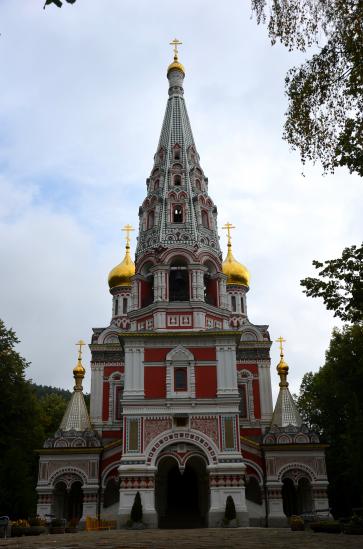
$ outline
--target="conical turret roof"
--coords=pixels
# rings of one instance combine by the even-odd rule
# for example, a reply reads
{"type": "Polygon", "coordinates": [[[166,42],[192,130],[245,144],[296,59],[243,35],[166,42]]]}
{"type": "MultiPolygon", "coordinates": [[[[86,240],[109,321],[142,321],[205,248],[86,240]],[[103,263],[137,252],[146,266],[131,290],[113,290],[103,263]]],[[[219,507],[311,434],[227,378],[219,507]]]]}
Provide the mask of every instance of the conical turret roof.
{"type": "MultiPolygon", "coordinates": [[[[140,209],[140,230],[136,252],[136,259],[154,247],[191,247],[206,248],[220,259],[221,255],[217,230],[217,211],[208,194],[208,181],[201,167],[185,102],[183,85],[185,70],[178,58],[178,53],[175,47],[174,60],[168,67],[167,76],[169,83],[169,95],[153,167],[150,177],[147,181],[148,193],[140,209]],[[180,207],[180,215],[177,220],[173,219],[173,210],[180,207]]],[[[175,39],[172,44],[179,43],[175,39]]]]}
{"type": "Polygon", "coordinates": [[[277,366],[277,370],[280,377],[280,383],[279,385],[280,389],[271,421],[271,425],[275,425],[279,427],[286,427],[290,425],[297,427],[301,426],[303,422],[299,412],[290,392],[288,386],[287,377],[289,368],[284,359],[284,356],[282,344],[284,341],[282,337],[279,337],[277,341],[280,343],[280,360],[277,366]]]}
{"type": "Polygon", "coordinates": [[[81,348],[84,343],[81,339],[77,345],[79,345],[78,358],[77,364],[73,371],[75,382],[74,391],[69,402],[60,425],[60,430],[65,431],[78,431],[82,432],[88,430],[92,430],[91,424],[87,408],[84,399],[82,383],[85,373],[85,369],[82,364],[82,353],[81,348]]]}

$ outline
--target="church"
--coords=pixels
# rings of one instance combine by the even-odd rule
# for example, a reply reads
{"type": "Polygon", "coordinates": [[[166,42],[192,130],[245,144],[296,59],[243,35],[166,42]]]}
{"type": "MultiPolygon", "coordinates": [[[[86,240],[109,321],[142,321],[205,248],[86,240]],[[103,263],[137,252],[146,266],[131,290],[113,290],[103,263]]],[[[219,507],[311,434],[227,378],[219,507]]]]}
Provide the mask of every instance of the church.
{"type": "Polygon", "coordinates": [[[82,362],[82,340],[79,344],[78,362],[73,371],[75,382],[74,391],[58,430],[39,451],[38,514],[85,521],[86,517],[116,520],[122,528],[129,518],[135,496],[139,491],[143,509],[143,521],[147,527],[213,527],[221,525],[228,495],[233,498],[239,526],[286,526],[288,517],[294,514],[311,513],[328,508],[325,447],[304,424],[288,389],[288,367],[284,357],[283,339],[279,337],[280,361],[270,377],[270,340],[268,325],[256,325],[249,319],[247,296],[250,286],[250,273],[234,256],[232,249],[231,223],[226,223],[227,249],[224,261],[217,224],[217,207],[209,193],[213,189],[201,165],[186,107],[183,87],[185,70],[178,57],[178,40],[173,40],[174,58],[167,70],[168,95],[165,115],[150,175],[146,180],[146,196],[139,208],[139,228],[134,262],[130,250],[131,225],[125,225],[126,247],[123,261],[110,271],[108,281],[112,302],[111,320],[106,327],[93,329],[91,340],[91,392],[89,413],[84,400],[82,382],[86,372],[82,362]],[[279,382],[280,391],[273,408],[271,384],[279,382]]]}

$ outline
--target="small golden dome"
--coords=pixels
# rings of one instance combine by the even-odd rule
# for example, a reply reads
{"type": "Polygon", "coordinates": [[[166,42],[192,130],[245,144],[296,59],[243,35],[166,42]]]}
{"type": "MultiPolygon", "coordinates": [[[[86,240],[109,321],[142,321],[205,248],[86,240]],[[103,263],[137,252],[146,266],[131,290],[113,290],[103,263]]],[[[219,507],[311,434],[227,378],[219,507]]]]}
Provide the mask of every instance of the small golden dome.
{"type": "Polygon", "coordinates": [[[73,374],[75,381],[75,385],[74,389],[77,390],[82,390],[82,381],[85,375],[85,371],[86,371],[82,364],[82,348],[85,344],[84,340],[79,340],[76,345],[79,346],[78,355],[78,360],[76,365],[73,370],[73,374]]]}
{"type": "Polygon", "coordinates": [[[245,286],[249,287],[250,281],[250,274],[247,268],[235,259],[232,253],[231,243],[229,241],[227,256],[222,265],[222,270],[225,275],[227,275],[227,285],[232,285],[245,286]]]}
{"type": "Polygon", "coordinates": [[[183,65],[179,62],[177,57],[175,56],[174,55],[174,60],[168,67],[167,72],[167,76],[171,70],[180,70],[184,75],[185,77],[185,70],[183,65]]]}
{"type": "Polygon", "coordinates": [[[126,246],[126,252],[123,261],[112,269],[109,274],[108,279],[109,288],[111,289],[120,286],[131,286],[131,277],[135,275],[135,265],[131,258],[130,253],[130,248],[129,239],[127,239],[126,246]]]}

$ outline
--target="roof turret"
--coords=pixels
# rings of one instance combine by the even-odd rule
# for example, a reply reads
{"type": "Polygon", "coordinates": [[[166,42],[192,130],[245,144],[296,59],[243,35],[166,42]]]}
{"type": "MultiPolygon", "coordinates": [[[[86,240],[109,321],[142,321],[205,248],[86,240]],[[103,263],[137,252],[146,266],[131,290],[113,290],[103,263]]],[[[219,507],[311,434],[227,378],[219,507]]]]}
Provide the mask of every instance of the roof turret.
{"type": "Polygon", "coordinates": [[[84,399],[82,383],[85,373],[85,369],[82,363],[82,348],[85,344],[83,340],[81,340],[75,345],[79,346],[77,363],[73,371],[75,382],[74,391],[69,402],[60,425],[60,430],[65,431],[79,431],[81,432],[92,429],[86,405],[84,399]]]}
{"type": "Polygon", "coordinates": [[[276,340],[280,345],[280,360],[277,366],[277,372],[280,377],[280,381],[279,385],[280,389],[273,414],[271,425],[275,425],[279,427],[286,427],[290,425],[300,427],[303,422],[295,403],[288,388],[287,376],[288,374],[289,368],[284,359],[283,344],[284,340],[281,336],[276,340]]]}

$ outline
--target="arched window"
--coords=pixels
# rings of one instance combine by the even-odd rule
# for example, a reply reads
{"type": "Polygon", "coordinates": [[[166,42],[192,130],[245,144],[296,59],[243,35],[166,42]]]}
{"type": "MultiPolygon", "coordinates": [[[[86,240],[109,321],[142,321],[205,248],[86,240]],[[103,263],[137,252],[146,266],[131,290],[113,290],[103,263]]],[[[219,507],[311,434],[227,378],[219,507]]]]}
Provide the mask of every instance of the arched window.
{"type": "Polygon", "coordinates": [[[141,274],[144,276],[144,279],[140,281],[140,289],[139,287],[140,295],[140,300],[141,308],[145,307],[154,302],[154,277],[150,270],[154,264],[147,262],[142,268],[141,274]]]}
{"type": "Polygon", "coordinates": [[[241,299],[241,313],[244,313],[244,301],[242,296],[241,299]]]}
{"type": "Polygon", "coordinates": [[[158,190],[159,188],[159,179],[157,179],[154,183],[154,190],[158,190]]]}
{"type": "Polygon", "coordinates": [[[173,159],[176,160],[180,160],[181,154],[181,150],[179,144],[175,144],[175,145],[173,149],[173,159]]]}
{"type": "Polygon", "coordinates": [[[174,174],[173,183],[174,181],[174,186],[180,186],[182,183],[181,175],[180,174],[176,174],[175,176],[174,174]]]}
{"type": "Polygon", "coordinates": [[[195,182],[195,186],[197,189],[197,190],[201,191],[201,183],[199,179],[198,178],[195,182]]]}
{"type": "Polygon", "coordinates": [[[247,395],[247,388],[246,384],[240,384],[242,385],[238,385],[239,399],[239,414],[241,418],[247,418],[248,416],[247,395]]]}
{"type": "Polygon", "coordinates": [[[231,296],[231,300],[232,312],[236,312],[236,298],[235,296],[231,296]]]}
{"type": "Polygon", "coordinates": [[[206,210],[202,210],[201,215],[202,213],[202,225],[207,228],[209,228],[208,212],[206,210]]]}
{"type": "Polygon", "coordinates": [[[252,476],[251,476],[247,479],[246,483],[245,494],[246,499],[260,505],[262,504],[262,500],[261,489],[258,481],[256,477],[252,476]]]}
{"type": "Polygon", "coordinates": [[[118,307],[119,303],[118,302],[118,298],[115,298],[115,306],[114,313],[116,317],[118,314],[118,307]]]}
{"type": "Polygon", "coordinates": [[[123,300],[123,314],[127,314],[128,300],[128,299],[124,297],[123,300]]]}
{"type": "Polygon", "coordinates": [[[181,205],[177,205],[173,206],[173,222],[176,223],[182,223],[183,221],[183,209],[181,205]]]}
{"type": "Polygon", "coordinates": [[[148,217],[147,228],[150,229],[154,226],[154,212],[153,210],[148,213],[148,217]]]}
{"type": "Polygon", "coordinates": [[[119,494],[120,496],[119,487],[119,480],[115,478],[112,478],[107,481],[106,487],[104,491],[103,498],[103,504],[104,508],[110,507],[112,505],[116,504],[119,500],[119,494]]]}
{"type": "Polygon", "coordinates": [[[189,273],[186,264],[184,260],[180,259],[173,262],[170,268],[169,279],[169,301],[189,301],[189,273]]]}
{"type": "Polygon", "coordinates": [[[187,368],[175,368],[174,373],[174,390],[177,391],[187,391],[188,387],[187,380],[187,368]]]}

